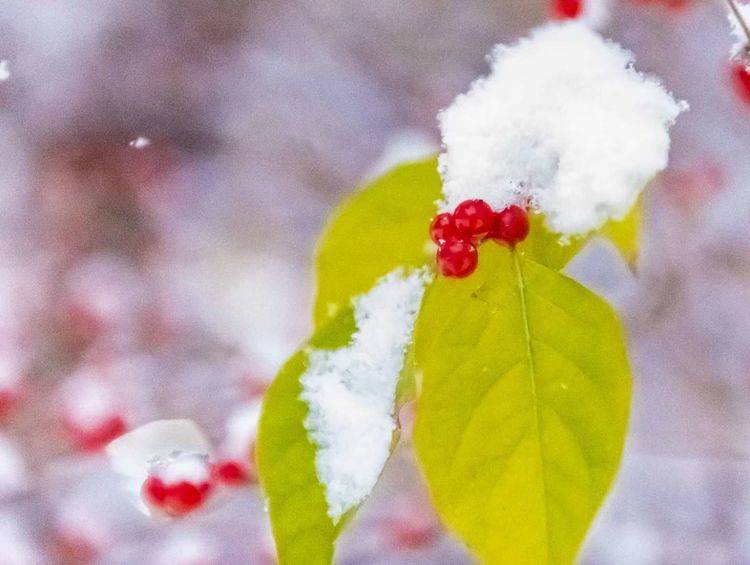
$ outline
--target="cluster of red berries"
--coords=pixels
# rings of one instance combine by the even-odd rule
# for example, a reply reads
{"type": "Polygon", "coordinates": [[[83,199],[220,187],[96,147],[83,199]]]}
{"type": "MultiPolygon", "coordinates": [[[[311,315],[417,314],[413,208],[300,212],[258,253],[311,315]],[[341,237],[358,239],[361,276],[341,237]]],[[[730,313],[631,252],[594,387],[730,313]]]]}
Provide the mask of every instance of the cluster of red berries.
{"type": "Polygon", "coordinates": [[[636,4],[647,5],[659,5],[668,10],[675,11],[680,11],[685,9],[689,7],[693,2],[693,0],[632,0],[632,2],[636,4]]]}
{"type": "Polygon", "coordinates": [[[208,480],[196,482],[185,480],[170,484],[166,483],[163,479],[155,475],[149,475],[142,487],[142,495],[146,502],[152,507],[170,516],[182,516],[201,507],[210,496],[213,490],[213,484],[208,480]]]}
{"type": "MultiPolygon", "coordinates": [[[[585,4],[585,0],[550,0],[549,8],[550,16],[554,19],[559,20],[576,19],[583,15],[585,4]]],[[[689,6],[692,0],[632,0],[633,4],[646,5],[660,5],[668,10],[677,11],[682,10],[689,6]]]]}
{"type": "Polygon", "coordinates": [[[63,420],[63,427],[67,431],[76,447],[84,451],[91,452],[100,450],[109,443],[126,432],[128,428],[127,422],[120,414],[112,414],[96,424],[90,425],[83,425],[69,418],[63,420]]]}
{"type": "Polygon", "coordinates": [[[583,0],[552,0],[550,4],[550,13],[552,18],[558,20],[575,19],[582,15],[584,6],[583,4],[583,0]]]}
{"type": "Polygon", "coordinates": [[[207,500],[211,497],[217,485],[222,485],[230,487],[246,484],[251,480],[250,472],[239,462],[231,460],[224,460],[211,465],[209,474],[204,480],[198,481],[182,480],[172,483],[168,483],[158,475],[150,474],[143,484],[141,493],[144,499],[149,506],[169,516],[176,517],[183,516],[202,507],[207,500]]]}
{"type": "Polygon", "coordinates": [[[521,207],[512,205],[496,212],[484,200],[477,199],[461,202],[452,213],[442,213],[435,217],[430,226],[430,238],[438,245],[437,262],[442,274],[447,277],[463,278],[474,272],[478,263],[477,246],[485,239],[490,238],[501,244],[512,247],[527,237],[529,230],[529,220],[527,212],[521,207]]]}
{"type": "Polygon", "coordinates": [[[732,84],[737,95],[745,104],[750,104],[750,74],[744,61],[739,61],[732,64],[731,69],[731,76],[732,84]]]}

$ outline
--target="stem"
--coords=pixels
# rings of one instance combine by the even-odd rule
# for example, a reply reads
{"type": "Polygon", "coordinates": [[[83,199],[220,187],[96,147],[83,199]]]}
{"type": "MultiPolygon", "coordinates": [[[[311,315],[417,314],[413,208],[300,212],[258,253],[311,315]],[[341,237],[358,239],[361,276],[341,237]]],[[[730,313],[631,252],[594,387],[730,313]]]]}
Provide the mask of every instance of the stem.
{"type": "Polygon", "coordinates": [[[725,0],[734,16],[737,20],[747,40],[747,42],[744,49],[746,53],[750,53],[750,28],[745,20],[742,16],[734,0],[725,0]]]}

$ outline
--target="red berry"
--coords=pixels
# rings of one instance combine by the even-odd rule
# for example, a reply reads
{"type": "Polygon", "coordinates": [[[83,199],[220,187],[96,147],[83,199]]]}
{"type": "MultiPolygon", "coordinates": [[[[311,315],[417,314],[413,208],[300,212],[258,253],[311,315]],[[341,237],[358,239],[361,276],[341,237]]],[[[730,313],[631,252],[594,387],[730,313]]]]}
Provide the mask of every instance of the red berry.
{"type": "Polygon", "coordinates": [[[583,0],[551,0],[550,10],[552,18],[557,19],[574,19],[580,16],[583,10],[583,0]]]}
{"type": "Polygon", "coordinates": [[[438,245],[441,245],[448,240],[461,238],[461,235],[456,226],[453,215],[449,213],[441,213],[434,218],[430,226],[430,230],[429,231],[432,241],[438,245]]]}
{"type": "Polygon", "coordinates": [[[495,214],[495,221],[491,235],[497,242],[508,245],[512,247],[527,237],[530,228],[528,214],[524,209],[518,206],[512,205],[507,207],[495,214]]]}
{"type": "Polygon", "coordinates": [[[82,429],[78,431],[78,444],[84,451],[97,451],[127,431],[127,425],[123,418],[118,415],[114,415],[92,428],[88,429],[82,429]]]}
{"type": "Polygon", "coordinates": [[[737,62],[732,65],[731,72],[732,83],[735,91],[742,101],[747,104],[750,104],[750,74],[744,63],[737,62]]]}
{"type": "Polygon", "coordinates": [[[208,497],[212,488],[210,483],[206,481],[197,484],[186,481],[181,481],[167,486],[161,478],[154,476],[148,476],[142,488],[142,495],[147,503],[172,516],[182,516],[200,507],[208,497]]]}
{"type": "Polygon", "coordinates": [[[21,394],[19,390],[6,389],[2,389],[0,392],[0,418],[5,417],[9,411],[18,403],[21,394]]]}
{"type": "Polygon", "coordinates": [[[440,534],[440,528],[433,522],[428,522],[418,519],[406,519],[395,521],[391,527],[392,544],[394,549],[402,551],[407,550],[413,550],[426,547],[436,541],[440,534]]]}
{"type": "Polygon", "coordinates": [[[168,494],[168,489],[164,482],[159,477],[149,476],[144,483],[142,489],[142,495],[149,504],[159,507],[165,502],[168,494]]]}
{"type": "Polygon", "coordinates": [[[681,11],[687,8],[692,4],[692,0],[631,0],[633,3],[641,5],[660,5],[668,10],[675,11],[681,11]]]}
{"type": "Polygon", "coordinates": [[[231,460],[224,460],[215,464],[212,469],[212,474],[215,479],[222,484],[234,486],[243,484],[248,482],[250,477],[248,471],[244,465],[237,461],[231,460]]]}
{"type": "Polygon", "coordinates": [[[447,277],[463,278],[473,273],[477,266],[478,260],[477,248],[471,243],[460,240],[452,240],[444,244],[438,249],[437,256],[437,261],[442,274],[447,277]]]}
{"type": "Polygon", "coordinates": [[[476,242],[485,238],[492,228],[494,212],[490,206],[485,201],[478,199],[473,200],[467,200],[459,204],[454,211],[454,222],[459,231],[464,237],[476,242]]]}
{"type": "Polygon", "coordinates": [[[204,499],[204,494],[198,484],[197,485],[184,480],[169,487],[168,498],[169,510],[175,514],[183,514],[195,509],[201,505],[204,499]]]}

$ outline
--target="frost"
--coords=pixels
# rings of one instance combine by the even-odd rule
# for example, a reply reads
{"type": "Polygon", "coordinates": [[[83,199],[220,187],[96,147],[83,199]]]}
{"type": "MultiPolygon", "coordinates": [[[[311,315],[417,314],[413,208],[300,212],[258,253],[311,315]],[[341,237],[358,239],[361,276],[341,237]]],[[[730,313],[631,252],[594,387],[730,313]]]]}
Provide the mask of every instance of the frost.
{"type": "MultiPolygon", "coordinates": [[[[732,34],[735,38],[735,42],[732,47],[730,54],[732,58],[739,58],[747,55],[748,43],[748,37],[742,25],[731,9],[728,16],[732,30],[732,34]]],[[[735,6],[741,17],[745,22],[750,22],[750,4],[741,4],[735,3],[735,6]]],[[[746,60],[746,66],[750,65],[746,60]]]]}
{"type": "Polygon", "coordinates": [[[140,136],[135,139],[129,142],[129,146],[138,149],[142,149],[147,147],[151,145],[151,140],[146,137],[140,136]]]}
{"type": "Polygon", "coordinates": [[[4,59],[0,61],[0,83],[9,79],[11,75],[9,65],[9,61],[4,59]]]}
{"type": "Polygon", "coordinates": [[[305,426],[317,447],[316,466],[318,476],[325,488],[329,516],[336,523],[344,513],[364,500],[374,486],[389,455],[394,425],[393,413],[397,381],[403,366],[404,352],[410,340],[415,319],[428,278],[426,270],[416,271],[406,277],[399,269],[382,278],[371,291],[354,299],[354,315],[357,328],[349,345],[337,350],[313,350],[309,352],[309,366],[301,378],[303,390],[301,397],[310,406],[305,426]]]}
{"type": "Polygon", "coordinates": [[[687,105],[677,101],[656,81],[634,71],[632,54],[614,43],[605,40],[579,22],[545,25],[514,46],[498,46],[493,52],[491,74],[476,81],[467,94],[461,95],[440,116],[444,150],[438,165],[444,181],[444,202],[439,203],[442,212],[450,210],[467,198],[483,198],[496,208],[527,202],[546,215],[550,228],[566,235],[586,233],[599,227],[610,218],[619,219],[627,213],[648,181],[666,166],[670,142],[667,130],[687,105]]]}

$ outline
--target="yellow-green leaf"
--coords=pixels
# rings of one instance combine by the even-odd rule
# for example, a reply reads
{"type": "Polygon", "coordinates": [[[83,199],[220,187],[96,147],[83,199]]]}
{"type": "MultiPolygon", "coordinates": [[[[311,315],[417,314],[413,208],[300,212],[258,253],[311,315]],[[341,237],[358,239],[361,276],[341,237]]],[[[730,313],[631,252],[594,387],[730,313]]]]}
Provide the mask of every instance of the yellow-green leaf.
{"type": "Polygon", "coordinates": [[[610,220],[600,229],[587,236],[572,236],[563,244],[560,235],[549,231],[545,224],[544,216],[540,214],[532,214],[529,237],[517,247],[526,258],[553,269],[560,270],[594,237],[600,237],[611,242],[631,268],[635,265],[639,248],[643,207],[640,199],[622,220],[610,220]]]}
{"type": "Polygon", "coordinates": [[[567,564],[573,561],[593,517],[607,492],[618,467],[625,437],[630,399],[631,380],[622,333],[616,313],[600,298],[564,275],[496,245],[482,246],[478,271],[464,281],[438,278],[427,291],[415,332],[415,358],[423,378],[415,431],[415,446],[437,509],[444,520],[485,563],[567,564]]]}
{"type": "Polygon", "coordinates": [[[428,237],[429,224],[436,211],[435,203],[441,196],[441,185],[435,158],[399,166],[355,192],[334,212],[321,238],[317,252],[317,293],[314,316],[317,328],[341,308],[349,304],[351,298],[370,289],[377,280],[397,267],[420,267],[434,260],[434,249],[428,237]]]}
{"type": "MultiPolygon", "coordinates": [[[[318,480],[315,464],[315,447],[308,437],[304,424],[309,407],[299,398],[302,391],[300,377],[307,368],[307,353],[302,349],[291,357],[283,367],[266,394],[260,421],[257,448],[257,456],[260,480],[267,499],[273,532],[280,564],[295,565],[301,563],[316,565],[328,564],[332,561],[334,542],[344,520],[335,525],[328,515],[324,488],[318,480]]],[[[316,333],[310,342],[310,346],[320,349],[333,349],[347,345],[355,327],[352,308],[340,310],[338,315],[316,333]]]]}
{"type": "Polygon", "coordinates": [[[642,200],[639,199],[627,215],[622,219],[618,221],[610,221],[600,230],[599,234],[604,238],[608,240],[614,245],[631,268],[635,265],[639,248],[640,238],[640,231],[642,222],[643,210],[642,200]]]}
{"type": "Polygon", "coordinates": [[[550,231],[546,226],[544,216],[533,212],[530,218],[530,230],[527,239],[518,245],[517,250],[527,258],[555,270],[561,270],[583,247],[588,241],[587,237],[576,236],[563,243],[559,234],[550,231]]]}

